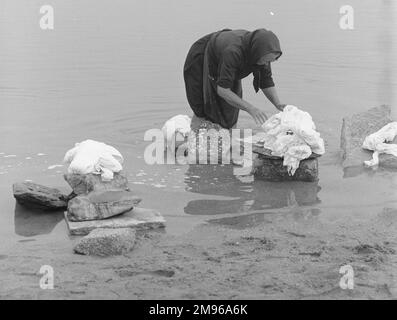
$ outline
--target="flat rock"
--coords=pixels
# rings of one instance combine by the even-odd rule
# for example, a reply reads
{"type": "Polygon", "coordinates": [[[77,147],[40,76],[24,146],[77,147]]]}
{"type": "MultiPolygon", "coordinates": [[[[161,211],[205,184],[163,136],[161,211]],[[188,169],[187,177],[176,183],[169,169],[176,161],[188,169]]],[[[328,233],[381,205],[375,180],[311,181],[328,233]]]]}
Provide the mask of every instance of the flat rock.
{"type": "Polygon", "coordinates": [[[281,158],[276,159],[272,158],[259,154],[258,159],[254,162],[253,173],[255,177],[261,180],[272,181],[302,181],[313,182],[318,180],[318,158],[311,158],[300,161],[300,165],[293,176],[290,176],[288,173],[287,167],[283,165],[283,159],[281,158]]]}
{"type": "Polygon", "coordinates": [[[15,198],[18,203],[26,207],[37,209],[50,210],[61,210],[67,207],[68,196],[62,193],[57,189],[48,187],[31,182],[13,183],[13,193],[15,198]]]}
{"type": "Polygon", "coordinates": [[[104,256],[120,255],[128,252],[132,250],[134,246],[135,242],[135,230],[130,228],[121,228],[119,229],[98,229],[94,230],[84,237],[78,242],[74,248],[74,251],[79,254],[87,255],[104,256]]]}
{"type": "Polygon", "coordinates": [[[70,221],[66,213],[65,214],[65,218],[69,231],[70,235],[86,235],[93,230],[100,228],[118,229],[121,228],[133,228],[139,230],[144,230],[161,228],[165,228],[165,220],[159,212],[155,210],[135,207],[133,210],[118,216],[102,220],[82,221],[78,222],[70,221]]]}
{"type": "Polygon", "coordinates": [[[71,187],[76,195],[87,194],[93,191],[118,190],[122,190],[129,191],[128,179],[120,173],[115,173],[114,178],[110,181],[102,181],[101,175],[93,174],[85,174],[87,175],[79,174],[65,174],[64,178],[71,187]]]}
{"type": "Polygon", "coordinates": [[[80,195],[69,201],[67,209],[67,216],[70,221],[82,221],[104,219],[124,213],[132,210],[135,206],[141,202],[141,198],[137,197],[131,191],[120,191],[109,190],[105,191],[95,191],[85,195],[80,195]]]}
{"type": "MultiPolygon", "coordinates": [[[[341,148],[343,160],[343,167],[346,169],[358,167],[362,169],[364,165],[364,161],[371,159],[373,152],[362,148],[362,143],[367,136],[379,130],[392,121],[391,116],[391,110],[390,106],[383,106],[372,108],[366,111],[347,117],[343,119],[341,135],[341,148]]],[[[379,166],[390,168],[397,168],[397,158],[391,155],[382,154],[379,158],[380,159],[379,166]]],[[[347,174],[345,169],[345,175],[351,175],[347,174]]]]}

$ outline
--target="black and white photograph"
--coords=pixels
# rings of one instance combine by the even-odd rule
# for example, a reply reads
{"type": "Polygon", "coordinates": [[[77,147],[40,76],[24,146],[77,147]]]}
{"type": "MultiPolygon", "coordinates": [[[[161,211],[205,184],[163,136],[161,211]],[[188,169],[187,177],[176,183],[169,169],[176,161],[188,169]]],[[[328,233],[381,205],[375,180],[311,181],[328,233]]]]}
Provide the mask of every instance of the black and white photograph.
{"type": "Polygon", "coordinates": [[[147,303],[132,307],[145,318],[254,317],[252,300],[397,300],[397,0],[0,0],[0,300],[128,300],[147,303]]]}

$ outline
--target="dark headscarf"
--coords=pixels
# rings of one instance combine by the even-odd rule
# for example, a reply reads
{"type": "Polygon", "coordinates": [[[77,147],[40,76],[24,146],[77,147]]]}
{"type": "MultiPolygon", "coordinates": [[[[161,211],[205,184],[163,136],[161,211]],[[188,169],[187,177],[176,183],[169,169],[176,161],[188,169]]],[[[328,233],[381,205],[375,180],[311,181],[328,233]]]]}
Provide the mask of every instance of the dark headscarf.
{"type": "Polygon", "coordinates": [[[258,29],[254,31],[247,34],[244,38],[244,45],[249,65],[255,65],[261,57],[269,53],[279,54],[278,59],[282,53],[279,40],[275,34],[272,31],[264,29],[258,29]]]}

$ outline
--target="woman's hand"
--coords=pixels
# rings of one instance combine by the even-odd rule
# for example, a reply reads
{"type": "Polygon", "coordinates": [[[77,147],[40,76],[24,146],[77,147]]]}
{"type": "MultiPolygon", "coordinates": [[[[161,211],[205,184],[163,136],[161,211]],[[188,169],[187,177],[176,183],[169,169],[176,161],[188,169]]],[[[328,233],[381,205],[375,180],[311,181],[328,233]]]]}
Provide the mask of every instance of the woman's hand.
{"type": "Polygon", "coordinates": [[[288,105],[284,104],[277,104],[276,107],[278,110],[283,111],[283,109],[288,105]]]}
{"type": "Polygon", "coordinates": [[[265,113],[242,99],[228,88],[223,88],[219,86],[218,85],[217,90],[218,95],[231,105],[239,109],[243,110],[247,112],[252,116],[255,121],[257,125],[262,125],[267,119],[267,117],[265,113]]]}
{"type": "Polygon", "coordinates": [[[268,118],[264,112],[257,108],[252,106],[247,111],[252,117],[256,123],[257,125],[261,126],[268,118]]]}

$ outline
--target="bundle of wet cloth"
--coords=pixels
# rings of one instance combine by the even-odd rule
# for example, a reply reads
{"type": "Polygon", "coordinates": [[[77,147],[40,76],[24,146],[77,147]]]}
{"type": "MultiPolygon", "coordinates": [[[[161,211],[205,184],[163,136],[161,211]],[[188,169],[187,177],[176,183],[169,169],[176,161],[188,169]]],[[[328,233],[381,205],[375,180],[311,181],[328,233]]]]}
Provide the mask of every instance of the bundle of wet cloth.
{"type": "Polygon", "coordinates": [[[362,147],[369,150],[374,151],[372,160],[364,161],[365,165],[370,166],[375,166],[379,164],[379,154],[385,153],[390,154],[397,157],[397,144],[390,144],[396,138],[397,134],[397,122],[391,122],[382,128],[378,131],[366,137],[363,143],[362,147]]]}
{"type": "Polygon", "coordinates": [[[119,151],[113,147],[103,143],[92,140],[87,140],[80,143],[76,143],[74,147],[65,154],[64,161],[66,163],[70,163],[68,170],[68,173],[75,174],[87,174],[91,173],[96,174],[100,174],[103,181],[109,181],[113,179],[115,173],[120,172],[122,169],[123,158],[119,151]]]}
{"type": "Polygon", "coordinates": [[[162,130],[166,143],[167,147],[171,150],[177,148],[180,144],[184,142],[188,135],[191,130],[191,118],[186,115],[176,115],[165,122],[164,126],[163,126],[162,130]]]}
{"type": "Polygon", "coordinates": [[[309,157],[314,153],[321,155],[325,153],[324,142],[317,131],[314,123],[309,113],[303,111],[292,105],[287,105],[282,112],[276,114],[271,117],[262,125],[263,131],[255,136],[256,143],[263,143],[263,147],[270,150],[272,155],[283,158],[283,165],[287,167],[289,175],[294,175],[297,168],[299,167],[300,161],[309,157]]]}

